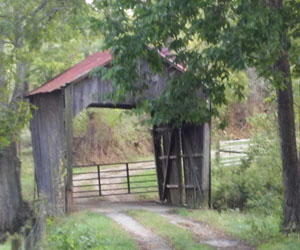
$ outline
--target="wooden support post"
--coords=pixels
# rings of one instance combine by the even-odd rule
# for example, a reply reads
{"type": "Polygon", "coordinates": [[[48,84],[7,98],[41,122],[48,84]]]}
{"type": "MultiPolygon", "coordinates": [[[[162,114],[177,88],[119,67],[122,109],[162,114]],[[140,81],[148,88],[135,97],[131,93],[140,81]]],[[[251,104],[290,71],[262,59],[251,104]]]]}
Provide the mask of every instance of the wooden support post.
{"type": "Polygon", "coordinates": [[[73,191],[72,193],[73,188],[72,177],[73,177],[72,162],[73,153],[72,149],[73,143],[73,87],[74,86],[70,85],[64,89],[64,95],[65,104],[64,113],[64,134],[65,140],[64,138],[65,144],[64,143],[65,150],[64,148],[65,154],[65,166],[67,173],[65,186],[66,196],[66,207],[65,209],[67,213],[71,212],[71,208],[73,203],[73,191]]]}
{"type": "Polygon", "coordinates": [[[130,183],[129,168],[128,163],[126,163],[126,169],[127,177],[127,181],[128,193],[130,194],[131,193],[130,188],[130,183]]]}
{"type": "Polygon", "coordinates": [[[166,193],[166,185],[168,181],[170,173],[169,167],[170,165],[170,157],[171,151],[173,140],[173,131],[172,129],[169,142],[168,149],[167,157],[165,166],[166,170],[163,184],[162,197],[164,199],[165,199],[166,193]]]}
{"type": "Polygon", "coordinates": [[[68,209],[67,213],[68,212],[71,212],[73,208],[73,190],[71,189],[72,190],[67,190],[67,194],[65,195],[67,195],[66,199],[67,197],[66,202],[67,202],[66,206],[68,209]]]}
{"type": "Polygon", "coordinates": [[[216,161],[218,164],[220,161],[220,142],[218,139],[216,147],[216,151],[215,155],[216,161]]]}
{"type": "Polygon", "coordinates": [[[178,190],[177,196],[180,196],[176,199],[179,203],[179,205],[184,205],[183,198],[183,180],[182,171],[181,154],[180,131],[181,130],[177,129],[175,130],[174,149],[174,153],[176,156],[176,160],[174,160],[175,165],[176,164],[178,188],[177,190],[178,190]]]}
{"type": "Polygon", "coordinates": [[[101,186],[100,171],[100,167],[101,166],[97,165],[98,179],[98,184],[99,196],[101,196],[101,186]]]}

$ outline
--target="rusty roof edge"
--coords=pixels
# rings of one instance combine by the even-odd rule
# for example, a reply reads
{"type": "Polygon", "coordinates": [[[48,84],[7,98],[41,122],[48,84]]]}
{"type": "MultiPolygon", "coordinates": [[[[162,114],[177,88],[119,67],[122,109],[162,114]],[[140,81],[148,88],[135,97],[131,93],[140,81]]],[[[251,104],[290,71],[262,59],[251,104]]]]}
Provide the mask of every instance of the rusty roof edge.
{"type": "Polygon", "coordinates": [[[61,75],[65,73],[69,70],[82,62],[82,61],[70,68],[61,73],[53,78],[47,82],[36,88],[28,93],[25,97],[25,98],[29,98],[32,96],[34,96],[40,94],[48,94],[53,92],[57,90],[60,90],[64,88],[68,85],[75,83],[87,77],[92,70],[98,67],[104,67],[108,65],[112,60],[112,58],[106,61],[105,61],[103,65],[101,65],[91,68],[93,69],[88,70],[81,74],[73,80],[69,82],[67,82],[63,85],[58,88],[48,91],[46,91],[34,93],[35,92],[47,84],[51,81],[55,79],[61,75]]]}
{"type": "Polygon", "coordinates": [[[43,92],[35,93],[34,92],[35,92],[46,85],[47,84],[51,81],[52,81],[64,74],[68,71],[82,62],[82,61],[67,69],[57,75],[49,80],[43,84],[30,91],[26,97],[30,97],[29,96],[41,93],[49,93],[53,91],[53,90],[49,92],[43,92]],[[31,94],[33,93],[34,93],[35,94],[31,94]]]}

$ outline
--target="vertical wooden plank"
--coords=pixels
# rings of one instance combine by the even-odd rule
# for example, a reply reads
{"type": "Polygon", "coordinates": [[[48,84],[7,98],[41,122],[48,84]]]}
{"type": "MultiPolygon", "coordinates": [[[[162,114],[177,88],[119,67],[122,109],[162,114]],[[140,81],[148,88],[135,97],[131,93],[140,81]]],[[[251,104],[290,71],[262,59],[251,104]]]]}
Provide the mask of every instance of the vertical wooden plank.
{"type": "Polygon", "coordinates": [[[211,133],[210,124],[206,122],[203,126],[203,155],[202,170],[201,174],[202,178],[201,185],[202,183],[202,188],[204,195],[204,200],[200,203],[205,207],[210,206],[211,185],[211,175],[210,162],[211,142],[211,133]]]}
{"type": "MultiPolygon", "coordinates": [[[[185,191],[185,195],[186,203],[188,208],[192,208],[194,207],[194,203],[196,192],[195,194],[196,191],[193,180],[193,175],[190,168],[189,159],[186,157],[183,158],[184,170],[184,180],[186,188],[185,191]]],[[[191,133],[189,126],[186,125],[182,127],[181,132],[182,147],[182,151],[184,155],[187,155],[187,150],[185,146],[183,141],[186,140],[191,137],[190,133],[191,133]]]]}
{"type": "Polygon", "coordinates": [[[100,171],[100,167],[101,166],[97,165],[98,180],[98,186],[99,196],[101,196],[101,184],[100,171]]]}
{"type": "Polygon", "coordinates": [[[174,154],[176,157],[175,162],[177,174],[177,179],[178,191],[177,189],[178,197],[178,201],[180,205],[182,205],[184,204],[183,199],[183,181],[182,170],[181,157],[182,151],[181,153],[180,133],[180,129],[176,129],[175,131],[175,135],[174,142],[175,143],[174,148],[174,154]]]}
{"type": "MultiPolygon", "coordinates": [[[[170,166],[169,167],[168,179],[167,184],[171,186],[173,186],[173,188],[169,188],[167,189],[166,196],[167,202],[174,205],[180,205],[180,197],[179,188],[178,178],[179,180],[177,162],[181,162],[176,159],[170,159],[169,162],[170,166]]],[[[167,152],[168,147],[171,146],[171,148],[170,155],[175,156],[173,155],[180,154],[179,129],[174,129],[173,134],[173,138],[171,141],[171,131],[173,130],[168,130],[163,136],[163,143],[164,151],[167,152]]]]}
{"type": "Polygon", "coordinates": [[[70,85],[64,89],[64,136],[65,158],[66,180],[65,186],[66,194],[66,212],[71,212],[71,210],[73,202],[73,191],[72,193],[73,187],[72,179],[73,173],[73,169],[72,171],[73,165],[72,159],[73,153],[72,147],[73,145],[73,111],[73,87],[74,86],[70,85]]]}
{"type": "Polygon", "coordinates": [[[184,155],[188,155],[190,157],[185,157],[183,161],[184,163],[184,176],[186,188],[185,190],[187,207],[192,208],[197,208],[202,205],[202,192],[198,189],[202,189],[202,166],[203,162],[202,157],[195,157],[195,155],[201,155],[203,152],[203,126],[192,124],[185,124],[182,128],[181,132],[183,144],[182,142],[183,149],[182,150],[184,155]]]}
{"type": "Polygon", "coordinates": [[[162,151],[161,141],[162,139],[160,135],[156,132],[156,126],[154,126],[152,132],[153,149],[154,155],[156,168],[157,182],[158,186],[159,196],[160,201],[163,201],[162,194],[163,176],[163,170],[162,161],[159,160],[159,156],[162,156],[163,152],[162,151]]]}
{"type": "MultiPolygon", "coordinates": [[[[169,164],[169,162],[167,162],[167,158],[168,154],[171,154],[171,150],[169,153],[169,150],[171,146],[170,142],[171,140],[171,133],[166,130],[167,131],[162,132],[162,149],[163,154],[161,155],[165,158],[162,160],[161,161],[163,165],[163,180],[164,180],[168,177],[167,174],[167,164],[169,164]]],[[[167,202],[172,204],[172,201],[170,189],[166,189],[164,193],[163,191],[163,200],[164,198],[167,202]]],[[[168,127],[164,125],[165,126],[160,126],[160,128],[168,129],[168,127]]],[[[169,182],[165,184],[170,184],[170,182],[169,182]]],[[[169,174],[170,176],[170,173],[169,174]]]]}

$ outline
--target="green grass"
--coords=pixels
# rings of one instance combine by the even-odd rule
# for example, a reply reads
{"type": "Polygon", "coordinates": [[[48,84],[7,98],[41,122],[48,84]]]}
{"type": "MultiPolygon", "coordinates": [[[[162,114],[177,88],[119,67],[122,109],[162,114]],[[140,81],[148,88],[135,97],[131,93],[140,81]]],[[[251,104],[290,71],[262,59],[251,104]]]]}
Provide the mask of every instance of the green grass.
{"type": "Polygon", "coordinates": [[[17,239],[21,240],[21,244],[23,240],[23,236],[20,234],[17,233],[13,235],[8,235],[8,238],[6,242],[2,244],[0,244],[0,250],[10,250],[12,249],[11,246],[12,243],[11,243],[13,239],[17,239]]]}
{"type": "Polygon", "coordinates": [[[151,153],[148,154],[150,155],[140,155],[130,156],[128,159],[129,162],[144,161],[154,161],[154,155],[151,153]]]}
{"type": "MultiPolygon", "coordinates": [[[[135,194],[136,198],[139,200],[158,200],[157,181],[155,168],[150,170],[142,170],[135,173],[134,175],[140,175],[142,176],[130,177],[131,184],[130,182],[131,192],[138,192],[157,191],[155,192],[140,194],[135,194]],[[154,186],[156,187],[147,188],[143,188],[143,186],[154,186]],[[137,182],[139,181],[146,181],[143,183],[131,183],[133,182],[137,182]],[[149,174],[153,174],[153,176],[146,176],[149,174]]],[[[127,182],[125,180],[124,182],[124,186],[127,186],[127,182]]]]}
{"type": "Polygon", "coordinates": [[[270,242],[263,244],[261,244],[258,248],[258,250],[299,250],[300,248],[299,236],[295,235],[292,235],[288,237],[281,235],[279,238],[271,240],[270,242]]]}
{"type": "Polygon", "coordinates": [[[27,201],[32,201],[34,198],[34,163],[32,153],[32,149],[33,148],[29,147],[25,149],[24,149],[22,153],[20,158],[21,162],[21,183],[23,199],[27,201]]]}
{"type": "Polygon", "coordinates": [[[214,227],[222,230],[237,238],[244,239],[248,244],[254,245],[263,250],[280,249],[284,250],[287,249],[300,249],[300,241],[296,236],[288,237],[284,236],[280,231],[280,226],[281,218],[274,216],[267,216],[256,213],[243,213],[239,211],[224,211],[220,213],[214,210],[190,210],[182,208],[174,211],[181,215],[199,221],[208,223],[214,227]]]}
{"type": "Polygon", "coordinates": [[[11,250],[11,245],[10,241],[5,242],[7,243],[1,244],[0,245],[0,250],[11,250]]]}
{"type": "Polygon", "coordinates": [[[31,140],[31,134],[29,128],[27,128],[22,131],[20,138],[21,150],[20,154],[21,168],[21,181],[22,195],[24,200],[28,201],[32,201],[34,198],[34,163],[32,151],[31,140]]]}
{"type": "Polygon", "coordinates": [[[169,240],[169,242],[178,250],[182,249],[197,250],[202,250],[214,249],[206,245],[200,244],[195,241],[192,233],[188,231],[176,226],[172,224],[166,219],[159,215],[151,212],[145,211],[136,210],[128,211],[128,214],[140,222],[144,226],[149,228],[156,233],[161,236],[169,240]]]}
{"type": "Polygon", "coordinates": [[[46,238],[43,243],[43,249],[48,250],[68,250],[101,249],[109,250],[126,249],[138,249],[136,243],[131,239],[129,235],[116,224],[106,217],[102,215],[90,212],[82,212],[80,213],[76,213],[68,217],[54,221],[48,221],[47,231],[48,233],[46,238]]]}

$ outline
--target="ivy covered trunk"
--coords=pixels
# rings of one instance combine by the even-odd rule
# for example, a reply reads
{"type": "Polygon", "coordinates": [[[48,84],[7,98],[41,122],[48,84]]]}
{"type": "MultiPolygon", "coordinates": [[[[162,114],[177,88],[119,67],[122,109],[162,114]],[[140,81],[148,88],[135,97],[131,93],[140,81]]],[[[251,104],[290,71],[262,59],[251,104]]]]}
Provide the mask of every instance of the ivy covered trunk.
{"type": "MultiPolygon", "coordinates": [[[[0,242],[5,240],[5,232],[13,233],[17,232],[27,219],[30,210],[28,204],[24,202],[22,198],[20,174],[21,164],[19,159],[18,159],[15,139],[18,133],[8,138],[11,143],[5,146],[0,145],[0,220],[0,242]]],[[[24,60],[16,64],[16,72],[18,81],[16,81],[10,102],[5,95],[0,95],[0,101],[7,102],[4,110],[10,110],[8,117],[12,115],[19,115],[18,111],[20,102],[24,101],[24,97],[28,86],[25,80],[26,78],[26,63],[24,60]]],[[[23,40],[24,38],[22,29],[20,35],[16,37],[15,45],[17,49],[22,49],[24,45],[23,40]]],[[[5,90],[7,87],[7,82],[4,73],[0,80],[0,88],[5,90]]],[[[2,53],[4,48],[3,45],[3,40],[0,39],[0,53],[2,53]]],[[[19,118],[18,121],[23,120],[19,118]]]]}
{"type": "Polygon", "coordinates": [[[21,193],[20,176],[20,162],[16,155],[17,155],[16,144],[11,142],[11,145],[4,149],[0,154],[0,241],[5,239],[5,232],[10,232],[11,234],[17,231],[27,218],[29,214],[29,208],[27,204],[22,199],[21,193]]]}
{"type": "Polygon", "coordinates": [[[299,231],[300,229],[300,173],[297,150],[295,131],[295,121],[293,105],[293,96],[291,79],[290,74],[290,67],[287,55],[283,53],[276,66],[279,71],[284,73],[284,89],[277,88],[278,116],[278,124],[281,148],[281,152],[283,173],[284,192],[283,225],[284,232],[299,231]]]}

